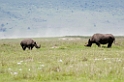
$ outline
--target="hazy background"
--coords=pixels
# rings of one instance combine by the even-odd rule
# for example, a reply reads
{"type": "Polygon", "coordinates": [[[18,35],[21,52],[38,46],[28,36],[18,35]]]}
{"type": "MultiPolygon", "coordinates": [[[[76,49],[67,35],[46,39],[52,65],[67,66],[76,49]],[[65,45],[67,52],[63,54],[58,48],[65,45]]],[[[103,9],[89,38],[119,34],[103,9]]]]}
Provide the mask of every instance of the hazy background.
{"type": "Polygon", "coordinates": [[[0,38],[11,38],[30,37],[45,37],[64,36],[90,36],[97,32],[100,33],[111,33],[114,35],[119,35],[123,36],[124,34],[124,0],[0,0],[0,38]]]}

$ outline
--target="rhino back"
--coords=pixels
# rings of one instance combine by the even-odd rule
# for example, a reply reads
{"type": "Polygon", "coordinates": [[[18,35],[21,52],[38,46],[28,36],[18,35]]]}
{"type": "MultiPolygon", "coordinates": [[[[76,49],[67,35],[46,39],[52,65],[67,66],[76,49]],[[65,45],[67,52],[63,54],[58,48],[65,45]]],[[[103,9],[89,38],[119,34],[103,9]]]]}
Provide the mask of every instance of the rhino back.
{"type": "Polygon", "coordinates": [[[98,41],[105,35],[97,33],[95,34],[91,37],[91,41],[98,41]]]}
{"type": "Polygon", "coordinates": [[[34,41],[31,39],[25,39],[21,41],[21,44],[28,45],[32,44],[34,41]]]}

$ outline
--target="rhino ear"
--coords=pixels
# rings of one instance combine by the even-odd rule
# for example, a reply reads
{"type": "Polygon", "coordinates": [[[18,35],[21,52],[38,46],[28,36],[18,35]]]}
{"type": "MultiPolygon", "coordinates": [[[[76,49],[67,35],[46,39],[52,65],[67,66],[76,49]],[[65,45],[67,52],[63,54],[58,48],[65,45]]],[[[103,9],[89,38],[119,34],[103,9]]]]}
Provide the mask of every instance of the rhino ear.
{"type": "Polygon", "coordinates": [[[87,41],[90,42],[90,39],[87,41]]]}
{"type": "Polygon", "coordinates": [[[33,44],[36,44],[36,42],[33,42],[33,44]]]}

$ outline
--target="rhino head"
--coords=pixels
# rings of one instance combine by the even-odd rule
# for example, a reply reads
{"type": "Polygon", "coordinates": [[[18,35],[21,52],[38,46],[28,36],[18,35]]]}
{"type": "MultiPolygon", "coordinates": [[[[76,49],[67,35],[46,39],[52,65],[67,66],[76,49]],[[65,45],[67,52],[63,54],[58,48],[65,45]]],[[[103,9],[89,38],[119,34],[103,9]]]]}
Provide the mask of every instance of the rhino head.
{"type": "Polygon", "coordinates": [[[84,46],[91,47],[92,45],[92,43],[89,38],[88,42],[89,43],[84,46]]]}
{"type": "Polygon", "coordinates": [[[40,48],[41,46],[42,45],[37,45],[36,41],[35,43],[34,41],[34,45],[36,48],[40,48]]]}

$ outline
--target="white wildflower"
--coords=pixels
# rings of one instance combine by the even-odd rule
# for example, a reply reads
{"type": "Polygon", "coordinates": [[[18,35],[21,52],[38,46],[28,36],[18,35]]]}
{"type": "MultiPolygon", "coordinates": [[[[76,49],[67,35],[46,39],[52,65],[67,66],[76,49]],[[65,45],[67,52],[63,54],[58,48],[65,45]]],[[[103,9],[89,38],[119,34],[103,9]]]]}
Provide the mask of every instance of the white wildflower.
{"type": "Polygon", "coordinates": [[[21,65],[21,62],[16,63],[19,65],[21,65]]]}
{"type": "Polygon", "coordinates": [[[21,65],[23,61],[21,61],[16,64],[21,65]]]}
{"type": "Polygon", "coordinates": [[[54,49],[55,48],[60,48],[57,46],[53,46],[50,48],[54,49]]]}
{"type": "Polygon", "coordinates": [[[100,60],[100,59],[95,58],[95,61],[100,60]]]}
{"type": "Polygon", "coordinates": [[[14,72],[10,74],[17,75],[18,73],[18,72],[14,72]]]}
{"type": "Polygon", "coordinates": [[[43,69],[40,67],[38,67],[38,69],[43,69]]]}
{"type": "Polygon", "coordinates": [[[121,59],[116,60],[119,62],[121,62],[121,59]]]}
{"type": "Polygon", "coordinates": [[[59,62],[63,62],[60,58],[59,62]]]}
{"type": "Polygon", "coordinates": [[[15,72],[12,74],[16,75],[19,73],[15,72]]]}
{"type": "Polygon", "coordinates": [[[13,69],[9,68],[7,69],[10,71],[13,69]]]}
{"type": "Polygon", "coordinates": [[[19,61],[22,63],[24,61],[19,61]]]}
{"type": "Polygon", "coordinates": [[[41,66],[42,67],[44,67],[43,63],[41,66]]]}
{"type": "Polygon", "coordinates": [[[43,63],[42,65],[39,66],[38,69],[42,69],[42,67],[44,67],[43,63]]]}
{"type": "Polygon", "coordinates": [[[19,70],[20,71],[22,71],[21,67],[19,70]]]}
{"type": "Polygon", "coordinates": [[[85,65],[86,66],[88,66],[87,62],[85,65]]]}
{"type": "Polygon", "coordinates": [[[107,60],[107,58],[104,58],[104,60],[107,60]]]}

